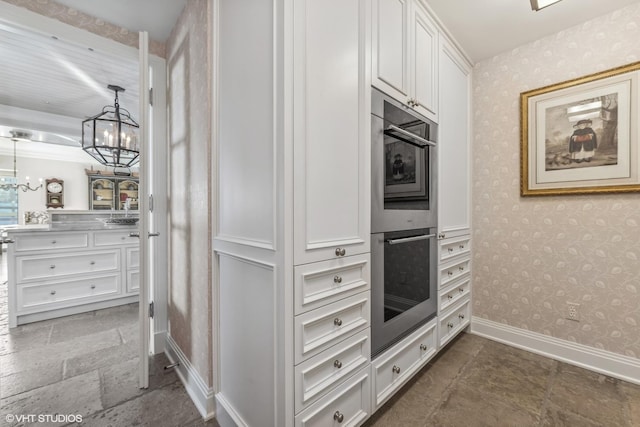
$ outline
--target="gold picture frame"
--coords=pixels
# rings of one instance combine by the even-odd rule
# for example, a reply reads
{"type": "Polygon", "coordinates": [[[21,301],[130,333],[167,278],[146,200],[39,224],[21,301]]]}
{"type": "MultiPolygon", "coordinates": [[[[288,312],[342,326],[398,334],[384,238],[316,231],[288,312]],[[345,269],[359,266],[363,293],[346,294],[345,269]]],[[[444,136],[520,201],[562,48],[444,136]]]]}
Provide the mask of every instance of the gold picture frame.
{"type": "Polygon", "coordinates": [[[640,192],[640,152],[638,140],[638,126],[640,90],[640,61],[631,64],[525,92],[520,94],[521,119],[521,196],[533,196],[579,194],[640,192]]]}

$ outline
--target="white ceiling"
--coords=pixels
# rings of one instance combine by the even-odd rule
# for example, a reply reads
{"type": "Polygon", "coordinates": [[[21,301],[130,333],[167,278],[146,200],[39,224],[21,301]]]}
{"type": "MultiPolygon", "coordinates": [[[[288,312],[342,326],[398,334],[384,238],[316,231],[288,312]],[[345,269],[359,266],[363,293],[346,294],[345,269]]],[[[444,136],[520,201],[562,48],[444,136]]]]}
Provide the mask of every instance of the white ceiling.
{"type": "Polygon", "coordinates": [[[639,2],[639,0],[565,0],[536,12],[531,10],[530,0],[426,0],[430,7],[459,43],[474,63],[579,24],[591,19],[639,2]]]}

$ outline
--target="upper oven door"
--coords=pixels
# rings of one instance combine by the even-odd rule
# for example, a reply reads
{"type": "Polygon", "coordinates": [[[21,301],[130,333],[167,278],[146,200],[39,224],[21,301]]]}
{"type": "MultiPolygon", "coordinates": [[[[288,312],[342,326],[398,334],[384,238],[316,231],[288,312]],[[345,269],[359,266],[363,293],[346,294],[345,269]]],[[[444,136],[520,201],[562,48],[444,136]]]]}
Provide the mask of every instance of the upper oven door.
{"type": "Polygon", "coordinates": [[[405,106],[374,89],[372,96],[372,233],[432,227],[437,226],[436,205],[436,176],[437,154],[435,136],[437,132],[436,124],[417,114],[405,106]]]}

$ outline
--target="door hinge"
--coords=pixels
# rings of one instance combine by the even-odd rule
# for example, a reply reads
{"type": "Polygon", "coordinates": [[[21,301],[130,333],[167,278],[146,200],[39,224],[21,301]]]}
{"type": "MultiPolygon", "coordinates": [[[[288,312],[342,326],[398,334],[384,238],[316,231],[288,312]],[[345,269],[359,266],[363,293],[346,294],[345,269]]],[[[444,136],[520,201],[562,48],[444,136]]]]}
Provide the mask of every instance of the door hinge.
{"type": "Polygon", "coordinates": [[[152,107],[153,105],[153,88],[150,88],[149,91],[149,102],[152,107]]]}
{"type": "Polygon", "coordinates": [[[152,301],[149,305],[149,317],[152,318],[154,317],[154,302],[152,301]]]}

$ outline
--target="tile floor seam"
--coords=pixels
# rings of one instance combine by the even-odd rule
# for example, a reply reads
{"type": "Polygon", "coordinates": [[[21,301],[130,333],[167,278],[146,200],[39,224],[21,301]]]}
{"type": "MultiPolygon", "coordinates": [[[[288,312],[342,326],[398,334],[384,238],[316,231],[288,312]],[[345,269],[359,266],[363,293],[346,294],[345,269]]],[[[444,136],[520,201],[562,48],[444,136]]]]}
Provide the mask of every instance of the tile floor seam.
{"type": "Polygon", "coordinates": [[[556,381],[559,367],[559,362],[553,359],[553,367],[550,373],[547,381],[547,385],[545,393],[541,407],[539,416],[540,416],[538,425],[542,427],[547,411],[548,404],[550,403],[550,398],[553,387],[556,381]]]}
{"type": "Polygon", "coordinates": [[[51,340],[51,338],[53,334],[54,328],[54,324],[50,325],[48,336],[45,345],[49,345],[51,340]]]}
{"type": "Polygon", "coordinates": [[[622,382],[617,381],[616,383],[616,387],[615,387],[622,396],[624,396],[625,401],[623,406],[624,416],[624,417],[626,421],[629,426],[632,426],[632,418],[630,410],[630,398],[626,392],[625,392],[624,388],[621,383],[622,382]]]}

